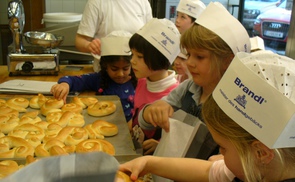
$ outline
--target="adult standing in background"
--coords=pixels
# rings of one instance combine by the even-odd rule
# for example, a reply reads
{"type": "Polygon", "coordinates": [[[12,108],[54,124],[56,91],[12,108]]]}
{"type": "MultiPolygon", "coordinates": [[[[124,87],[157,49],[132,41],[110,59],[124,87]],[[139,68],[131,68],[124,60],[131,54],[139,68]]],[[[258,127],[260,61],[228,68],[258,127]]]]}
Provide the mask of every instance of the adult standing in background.
{"type": "Polygon", "coordinates": [[[150,4],[148,0],[88,0],[85,6],[83,14],[76,36],[75,44],[77,49],[82,52],[86,52],[91,53],[95,56],[94,67],[94,71],[98,71],[101,69],[97,67],[99,64],[99,56],[101,52],[101,43],[100,39],[104,37],[113,31],[120,30],[128,31],[132,34],[138,30],[146,23],[152,18],[152,12],[150,4]]]}

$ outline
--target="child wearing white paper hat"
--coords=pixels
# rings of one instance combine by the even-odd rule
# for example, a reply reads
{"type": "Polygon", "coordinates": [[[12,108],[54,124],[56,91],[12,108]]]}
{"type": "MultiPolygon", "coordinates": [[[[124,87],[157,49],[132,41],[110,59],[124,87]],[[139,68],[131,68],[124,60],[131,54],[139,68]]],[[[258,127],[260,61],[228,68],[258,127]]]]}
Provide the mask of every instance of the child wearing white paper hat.
{"type": "MultiPolygon", "coordinates": [[[[175,23],[176,26],[181,34],[193,25],[195,21],[198,17],[204,10],[206,7],[204,3],[202,1],[198,0],[181,0],[178,5],[177,8],[177,17],[175,23]]],[[[191,77],[188,70],[187,71],[186,61],[187,57],[184,53],[180,53],[175,60],[173,64],[173,70],[174,68],[177,74],[176,77],[177,79],[180,83],[185,80],[191,77]]]]}
{"type": "Polygon", "coordinates": [[[138,114],[144,105],[159,99],[168,94],[175,88],[177,87],[179,83],[175,78],[175,71],[168,69],[180,51],[179,44],[180,34],[172,21],[165,19],[157,19],[155,18],[151,20],[130,38],[129,45],[132,52],[132,58],[131,60],[132,68],[138,80],[138,84],[136,89],[134,101],[134,114],[132,124],[133,139],[138,149],[145,152],[142,154],[149,154],[153,153],[161,136],[161,129],[156,129],[147,131],[142,129],[138,124],[138,114]]]}
{"type": "Polygon", "coordinates": [[[131,179],[135,180],[142,172],[155,174],[161,176],[177,181],[210,181],[231,182],[233,178],[232,174],[228,173],[227,167],[240,180],[247,182],[295,182],[295,147],[294,130],[295,98],[293,93],[295,85],[294,83],[295,73],[295,60],[269,52],[266,52],[262,54],[256,55],[238,53],[234,59],[211,96],[206,101],[203,106],[202,114],[205,122],[216,143],[220,146],[220,151],[225,158],[214,162],[205,160],[182,158],[169,158],[146,156],[133,160],[121,165],[119,169],[125,172],[131,172],[131,179]],[[264,98],[264,102],[257,102],[253,93],[260,95],[264,98]],[[239,95],[244,95],[244,102],[239,101],[239,95]],[[237,79],[241,80],[245,86],[238,85],[237,79]],[[285,87],[282,91],[282,83],[285,87]],[[266,72],[262,73],[264,69],[266,72]]]}
{"type": "Polygon", "coordinates": [[[173,63],[173,67],[172,68],[176,71],[177,75],[176,73],[176,78],[179,82],[180,83],[189,78],[191,78],[191,76],[188,70],[186,65],[187,57],[185,54],[181,53],[178,54],[180,55],[178,55],[173,63]]]}
{"type": "MultiPolygon", "coordinates": [[[[211,2],[198,18],[195,24],[184,33],[181,36],[181,46],[186,49],[188,57],[187,64],[188,69],[192,76],[192,78],[188,79],[183,82],[167,96],[145,107],[139,115],[139,120],[141,127],[147,130],[156,127],[162,127],[167,133],[169,130],[169,117],[171,117],[176,110],[180,109],[202,120],[201,113],[202,105],[212,92],[218,83],[234,56],[238,52],[250,52],[250,41],[247,32],[241,23],[234,17],[219,3],[215,3],[211,2]]],[[[202,150],[196,156],[197,158],[208,159],[209,156],[217,153],[217,146],[209,134],[209,136],[203,143],[202,150]]]]}
{"type": "Polygon", "coordinates": [[[131,33],[124,31],[114,31],[107,36],[101,39],[102,44],[101,51],[101,60],[100,62],[101,68],[100,72],[91,73],[77,76],[67,76],[63,77],[58,80],[58,84],[52,86],[51,91],[54,97],[58,99],[63,99],[66,103],[66,98],[69,92],[80,92],[89,90],[94,91],[99,95],[115,95],[119,96],[121,101],[127,123],[132,117],[132,112],[134,104],[133,98],[135,94],[135,89],[137,84],[137,80],[131,68],[131,54],[130,49],[128,45],[129,40],[132,35],[131,33]]]}
{"type": "Polygon", "coordinates": [[[181,34],[193,25],[196,20],[200,14],[204,11],[206,7],[204,3],[200,0],[180,0],[180,1],[177,7],[177,15],[175,23],[180,33],[181,34]]]}

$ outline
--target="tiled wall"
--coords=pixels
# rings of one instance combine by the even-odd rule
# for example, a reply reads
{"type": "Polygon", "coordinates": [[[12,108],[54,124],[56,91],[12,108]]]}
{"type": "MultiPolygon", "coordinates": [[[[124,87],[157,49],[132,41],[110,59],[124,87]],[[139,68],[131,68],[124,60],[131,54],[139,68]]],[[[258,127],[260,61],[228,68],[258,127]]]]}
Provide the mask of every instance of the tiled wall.
{"type": "MultiPolygon", "coordinates": [[[[46,9],[46,13],[57,12],[67,12],[82,13],[84,9],[85,3],[86,5],[87,0],[45,0],[46,4],[45,3],[46,9]]],[[[11,1],[9,0],[0,0],[0,24],[8,24],[7,10],[8,4],[11,1]]]]}

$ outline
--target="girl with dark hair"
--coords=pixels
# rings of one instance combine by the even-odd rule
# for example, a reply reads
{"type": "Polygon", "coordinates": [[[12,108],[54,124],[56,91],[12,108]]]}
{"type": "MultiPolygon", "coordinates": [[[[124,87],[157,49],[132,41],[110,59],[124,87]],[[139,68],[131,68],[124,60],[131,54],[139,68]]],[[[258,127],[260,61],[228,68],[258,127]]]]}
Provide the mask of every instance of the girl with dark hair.
{"type": "Polygon", "coordinates": [[[102,53],[100,65],[101,65],[101,71],[97,73],[92,73],[76,76],[66,76],[59,79],[58,84],[52,86],[51,91],[54,97],[58,99],[63,99],[65,102],[67,96],[69,92],[75,91],[80,92],[88,90],[95,91],[99,95],[116,95],[120,97],[126,120],[127,121],[131,120],[132,118],[133,103],[136,85],[137,85],[137,81],[132,70],[130,61],[131,59],[130,50],[128,46],[128,42],[131,34],[124,32],[113,32],[108,36],[102,39],[102,53]]]}

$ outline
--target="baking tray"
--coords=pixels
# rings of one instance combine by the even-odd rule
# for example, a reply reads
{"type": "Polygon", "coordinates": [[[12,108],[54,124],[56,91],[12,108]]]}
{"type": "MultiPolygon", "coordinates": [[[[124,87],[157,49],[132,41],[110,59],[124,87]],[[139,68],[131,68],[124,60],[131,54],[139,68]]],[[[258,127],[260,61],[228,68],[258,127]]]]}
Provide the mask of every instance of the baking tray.
{"type": "MultiPolygon", "coordinates": [[[[85,124],[85,125],[90,124],[97,120],[104,120],[117,125],[118,127],[118,131],[119,131],[117,135],[110,137],[105,137],[105,140],[109,141],[114,146],[115,150],[115,156],[120,156],[121,155],[125,156],[136,155],[136,153],[127,124],[122,107],[121,102],[118,96],[113,95],[111,96],[79,96],[80,98],[83,97],[94,97],[101,101],[113,101],[116,105],[116,110],[113,114],[106,116],[100,117],[96,117],[88,115],[86,109],[83,110],[82,115],[84,116],[85,124]]],[[[68,103],[72,102],[72,100],[74,96],[68,96],[66,101],[68,103]]],[[[14,96],[17,97],[23,97],[28,99],[29,101],[34,95],[30,96],[14,96]]],[[[14,97],[6,97],[4,98],[0,96],[1,99],[3,99],[7,100],[14,97]]],[[[45,117],[39,113],[39,117],[41,117],[41,119],[45,121],[45,117]]],[[[36,110],[29,107],[28,106],[27,111],[31,111],[36,110]]],[[[53,97],[47,96],[48,98],[52,98],[53,97]]],[[[20,118],[22,114],[23,113],[20,113],[20,118]]]]}

